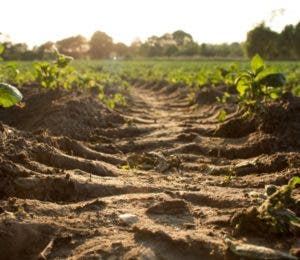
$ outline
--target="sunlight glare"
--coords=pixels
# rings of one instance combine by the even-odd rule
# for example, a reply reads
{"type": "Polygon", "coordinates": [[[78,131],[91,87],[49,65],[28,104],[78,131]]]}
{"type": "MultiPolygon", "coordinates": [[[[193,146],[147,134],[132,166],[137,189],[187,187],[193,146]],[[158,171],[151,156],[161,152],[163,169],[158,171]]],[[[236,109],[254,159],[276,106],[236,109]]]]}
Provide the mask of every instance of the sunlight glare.
{"type": "Polygon", "coordinates": [[[231,0],[225,1],[213,0],[209,1],[179,0],[167,0],[163,1],[157,0],[148,1],[130,0],[108,0],[100,1],[94,0],[84,1],[80,0],[68,1],[55,0],[49,1],[29,0],[25,1],[12,0],[1,3],[1,7],[6,11],[1,14],[0,19],[2,33],[9,34],[12,40],[18,42],[26,42],[31,46],[43,43],[49,40],[56,41],[71,36],[80,34],[88,38],[97,30],[104,31],[113,38],[115,42],[123,42],[129,44],[137,37],[144,40],[153,35],[159,35],[181,29],[191,34],[197,42],[217,43],[239,41],[244,41],[247,32],[260,22],[264,21],[275,30],[281,30],[286,24],[299,22],[299,15],[296,11],[300,9],[299,1],[290,0],[240,1],[231,0]],[[275,10],[285,10],[271,20],[275,10]]]}

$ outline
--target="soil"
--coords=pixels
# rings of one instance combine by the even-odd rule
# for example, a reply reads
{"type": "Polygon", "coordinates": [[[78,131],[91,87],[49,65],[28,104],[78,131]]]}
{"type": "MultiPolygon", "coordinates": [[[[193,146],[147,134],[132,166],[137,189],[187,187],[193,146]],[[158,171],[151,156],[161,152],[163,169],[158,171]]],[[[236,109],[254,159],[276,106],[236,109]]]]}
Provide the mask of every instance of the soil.
{"type": "Polygon", "coordinates": [[[197,97],[194,105],[180,86],[169,86],[165,84],[135,84],[128,97],[128,106],[111,110],[105,107],[97,98],[97,93],[90,92],[54,90],[41,93],[28,87],[23,89],[26,104],[25,108],[0,109],[0,259],[7,259],[223,259],[241,259],[228,250],[225,238],[233,236],[237,240],[288,252],[293,245],[300,242],[292,233],[285,236],[264,235],[254,232],[235,233],[230,221],[233,215],[262,203],[266,185],[284,185],[294,176],[299,175],[300,161],[300,100],[287,95],[278,103],[270,104],[267,111],[261,115],[243,118],[233,105],[226,108],[229,114],[225,122],[221,123],[217,120],[220,107],[213,99],[220,92],[205,93],[209,100],[197,97]],[[128,217],[121,221],[121,214],[128,217]]]}

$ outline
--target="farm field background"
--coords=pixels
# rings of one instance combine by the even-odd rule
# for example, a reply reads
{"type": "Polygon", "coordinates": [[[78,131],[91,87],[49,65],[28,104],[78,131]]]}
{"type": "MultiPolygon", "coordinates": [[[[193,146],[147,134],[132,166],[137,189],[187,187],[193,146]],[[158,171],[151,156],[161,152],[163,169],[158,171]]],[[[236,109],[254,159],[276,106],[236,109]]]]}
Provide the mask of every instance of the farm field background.
{"type": "Polygon", "coordinates": [[[18,106],[0,109],[0,249],[3,259],[236,259],[243,257],[262,260],[270,255],[279,259],[296,259],[299,255],[299,190],[297,186],[300,164],[300,62],[265,62],[269,73],[283,72],[287,81],[283,86],[259,80],[263,91],[254,105],[246,89],[238,89],[236,80],[243,69],[252,70],[249,61],[153,60],[67,61],[64,55],[57,57],[57,62],[1,62],[0,67],[0,79],[19,88],[24,98],[18,106]],[[268,84],[276,86],[270,90],[268,84]]]}
{"type": "MultiPolygon", "coordinates": [[[[169,84],[181,84],[185,87],[191,87],[196,89],[207,84],[212,85],[221,84],[234,85],[230,78],[234,79],[240,69],[250,69],[249,61],[239,61],[231,60],[227,61],[221,60],[182,60],[171,59],[165,60],[160,58],[153,60],[149,59],[145,60],[105,60],[73,60],[72,65],[73,69],[69,70],[72,76],[68,83],[72,83],[72,80],[76,81],[75,77],[80,73],[92,74],[102,72],[104,75],[98,75],[99,79],[108,75],[122,77],[126,80],[159,81],[163,81],[169,84]]],[[[30,62],[32,61],[11,61],[1,63],[6,67],[0,75],[2,81],[7,81],[17,85],[24,83],[31,84],[35,79],[36,73],[34,64],[43,63],[38,61],[30,62]]],[[[266,63],[270,70],[276,72],[281,72],[285,75],[288,87],[294,94],[298,94],[299,90],[300,64],[298,61],[270,61],[266,63]]],[[[68,77],[63,80],[68,82],[68,77]]],[[[90,88],[88,84],[85,88],[90,88]]]]}

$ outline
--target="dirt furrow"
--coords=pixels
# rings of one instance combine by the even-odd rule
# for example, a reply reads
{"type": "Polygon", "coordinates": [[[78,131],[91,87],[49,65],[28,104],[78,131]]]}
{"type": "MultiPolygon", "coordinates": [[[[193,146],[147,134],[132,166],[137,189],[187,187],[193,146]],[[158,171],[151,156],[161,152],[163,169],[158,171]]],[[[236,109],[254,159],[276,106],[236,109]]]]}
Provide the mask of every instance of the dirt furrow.
{"type": "MultiPolygon", "coordinates": [[[[184,91],[177,86],[132,86],[127,107],[110,110],[101,105],[94,94],[71,95],[65,92],[34,93],[25,100],[28,105],[24,110],[14,108],[0,112],[0,153],[0,256],[5,259],[236,259],[228,249],[225,238],[232,235],[231,217],[236,213],[251,206],[258,206],[265,199],[265,184],[284,185],[290,178],[299,174],[299,144],[291,142],[283,145],[281,135],[268,131],[252,122],[235,121],[238,114],[233,108],[226,122],[221,123],[216,119],[220,108],[214,102],[202,104],[192,103],[184,91]],[[33,111],[40,111],[38,115],[32,115],[33,111]],[[41,95],[43,103],[37,101],[41,95]]],[[[239,242],[243,240],[281,250],[288,250],[294,241],[279,237],[269,238],[247,233],[244,237],[236,237],[239,242]]]]}

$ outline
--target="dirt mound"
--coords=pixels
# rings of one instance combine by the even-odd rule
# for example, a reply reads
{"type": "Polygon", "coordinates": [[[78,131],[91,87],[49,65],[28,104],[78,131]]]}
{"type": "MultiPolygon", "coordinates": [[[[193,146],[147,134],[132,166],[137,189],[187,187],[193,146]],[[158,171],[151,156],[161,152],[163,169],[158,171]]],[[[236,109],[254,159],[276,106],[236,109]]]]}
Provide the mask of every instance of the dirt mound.
{"type": "Polygon", "coordinates": [[[256,131],[257,129],[257,121],[252,117],[250,118],[234,118],[220,125],[216,130],[214,134],[214,135],[218,137],[235,138],[239,138],[244,137],[256,131]]]}
{"type": "Polygon", "coordinates": [[[16,216],[20,216],[20,213],[15,214],[11,212],[6,212],[6,211],[0,215],[0,230],[1,228],[0,245],[1,259],[29,259],[45,259],[43,255],[44,250],[50,242],[56,230],[55,227],[48,224],[33,223],[27,222],[29,223],[23,222],[20,218],[16,220],[16,216]]]}
{"type": "Polygon", "coordinates": [[[223,94],[224,93],[220,90],[216,88],[209,86],[203,86],[195,95],[195,103],[201,105],[208,105],[216,103],[217,99],[217,97],[222,98],[223,94]]]}
{"type": "Polygon", "coordinates": [[[298,116],[300,112],[300,98],[291,96],[288,98],[283,97],[280,102],[272,102],[267,106],[266,106],[264,111],[255,115],[248,117],[240,116],[228,119],[227,121],[219,125],[215,131],[214,136],[226,138],[240,138],[248,136],[251,134],[260,133],[273,136],[273,152],[276,151],[286,150],[290,151],[299,150],[300,146],[300,117],[298,116]]]}
{"type": "Polygon", "coordinates": [[[24,100],[25,104],[26,104],[24,108],[13,107],[13,108],[2,110],[0,112],[0,120],[3,122],[23,130],[34,131],[49,131],[51,134],[68,136],[80,140],[86,140],[93,137],[96,133],[97,129],[101,129],[111,127],[117,127],[124,123],[123,117],[111,110],[105,107],[95,95],[78,91],[70,91],[59,89],[38,93],[34,91],[27,93],[24,100]]]}
{"type": "Polygon", "coordinates": [[[239,253],[256,255],[259,245],[267,252],[274,252],[278,255],[288,255],[289,250],[296,255],[297,237],[292,233],[287,236],[265,236],[258,232],[256,224],[249,229],[241,224],[238,233],[234,233],[236,223],[240,223],[240,216],[251,216],[251,207],[259,207],[267,197],[271,187],[277,190],[294,176],[299,175],[299,123],[299,99],[287,96],[279,103],[271,103],[264,114],[242,119],[242,114],[234,109],[235,104],[226,107],[229,116],[223,124],[218,121],[220,106],[215,100],[221,93],[218,88],[209,88],[206,93],[197,96],[198,105],[190,103],[189,97],[177,86],[171,86],[162,81],[151,86],[145,83],[143,87],[134,86],[129,96],[129,104],[125,109],[109,110],[99,101],[95,90],[88,92],[57,90],[47,91],[42,93],[28,88],[23,89],[26,108],[0,109],[0,258],[11,259],[178,259],[239,259],[239,253]],[[133,219],[125,224],[120,220],[120,216],[133,219]],[[226,241],[231,235],[236,236],[229,245],[226,241]]]}
{"type": "Polygon", "coordinates": [[[280,103],[272,103],[266,107],[266,111],[262,115],[260,122],[260,129],[267,133],[274,133],[283,134],[287,132],[291,133],[292,129],[293,130],[298,133],[300,129],[300,120],[299,116],[300,108],[300,98],[298,97],[290,96],[286,97],[284,96],[280,103]]]}

